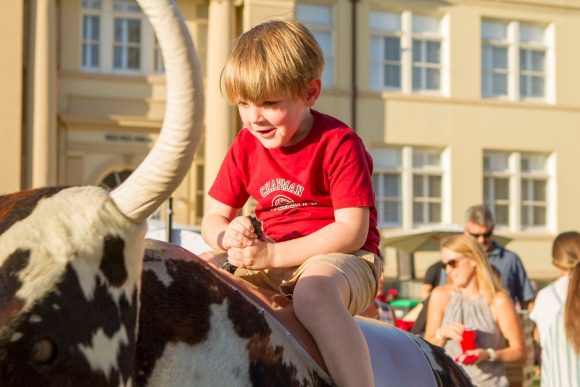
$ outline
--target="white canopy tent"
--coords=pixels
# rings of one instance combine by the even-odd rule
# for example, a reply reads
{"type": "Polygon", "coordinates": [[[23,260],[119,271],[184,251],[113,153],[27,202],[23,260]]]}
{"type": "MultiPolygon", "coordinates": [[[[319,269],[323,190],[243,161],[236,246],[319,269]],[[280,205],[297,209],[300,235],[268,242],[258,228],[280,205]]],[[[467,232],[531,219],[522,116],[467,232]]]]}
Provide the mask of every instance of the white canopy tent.
{"type": "MultiPolygon", "coordinates": [[[[414,267],[414,253],[419,252],[438,251],[440,241],[444,236],[464,233],[464,227],[454,224],[448,225],[443,225],[429,226],[411,230],[392,232],[384,231],[382,234],[383,246],[397,249],[398,271],[398,279],[405,280],[415,278],[414,267]]],[[[511,238],[494,233],[493,238],[499,244],[504,246],[512,240],[511,238]]]]}
{"type": "MultiPolygon", "coordinates": [[[[432,226],[405,231],[393,232],[383,232],[383,242],[384,246],[398,249],[412,253],[422,251],[435,251],[439,250],[439,242],[445,235],[460,234],[465,230],[460,225],[451,224],[453,225],[444,225],[432,226]]],[[[493,238],[500,245],[504,246],[511,241],[511,238],[499,235],[494,233],[493,238]]]]}

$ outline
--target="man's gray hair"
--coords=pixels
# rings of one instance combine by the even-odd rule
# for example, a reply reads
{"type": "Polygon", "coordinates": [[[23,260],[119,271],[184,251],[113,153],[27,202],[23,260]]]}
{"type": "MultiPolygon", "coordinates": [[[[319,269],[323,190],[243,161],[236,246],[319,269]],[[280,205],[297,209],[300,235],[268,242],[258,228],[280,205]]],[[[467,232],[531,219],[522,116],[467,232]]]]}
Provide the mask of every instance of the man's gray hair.
{"type": "Polygon", "coordinates": [[[491,211],[487,206],[483,205],[473,205],[467,209],[465,216],[465,222],[467,223],[469,222],[477,224],[481,226],[485,226],[489,228],[493,228],[495,224],[494,217],[491,211]]]}

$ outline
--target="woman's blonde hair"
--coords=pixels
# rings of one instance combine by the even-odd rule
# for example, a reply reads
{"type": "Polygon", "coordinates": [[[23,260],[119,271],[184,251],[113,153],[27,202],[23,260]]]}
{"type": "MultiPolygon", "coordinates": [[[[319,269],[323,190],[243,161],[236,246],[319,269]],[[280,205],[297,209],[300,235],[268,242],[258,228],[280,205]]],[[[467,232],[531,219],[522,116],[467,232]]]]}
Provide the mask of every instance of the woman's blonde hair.
{"type": "Polygon", "coordinates": [[[447,248],[466,257],[476,263],[476,278],[480,291],[484,296],[488,304],[492,303],[496,293],[502,289],[501,285],[498,278],[494,273],[491,266],[488,261],[486,254],[479,243],[472,236],[461,234],[444,237],[440,245],[441,249],[447,248]]]}
{"type": "Polygon", "coordinates": [[[257,25],[237,38],[234,43],[227,62],[221,73],[221,86],[223,91],[230,102],[241,100],[254,102],[263,101],[274,96],[287,95],[293,97],[298,97],[304,94],[308,82],[321,76],[324,66],[324,60],[322,50],[311,33],[303,24],[291,19],[276,19],[257,25]]]}
{"type": "Polygon", "coordinates": [[[580,351],[580,261],[580,233],[574,231],[570,231],[559,234],[554,241],[552,251],[552,261],[555,266],[561,269],[569,272],[569,283],[567,296],[564,313],[564,323],[566,334],[572,346],[578,354],[580,351]]]}

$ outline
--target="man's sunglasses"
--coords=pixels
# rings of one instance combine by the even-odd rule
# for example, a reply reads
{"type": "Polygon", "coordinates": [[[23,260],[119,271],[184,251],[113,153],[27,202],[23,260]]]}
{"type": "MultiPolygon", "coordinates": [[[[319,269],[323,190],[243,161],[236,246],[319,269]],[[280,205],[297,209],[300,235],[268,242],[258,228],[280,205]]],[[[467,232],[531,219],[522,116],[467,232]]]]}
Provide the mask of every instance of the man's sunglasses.
{"type": "Polygon", "coordinates": [[[480,237],[482,237],[486,239],[492,236],[493,234],[493,228],[491,229],[485,233],[477,234],[478,233],[474,233],[468,232],[470,233],[468,234],[477,239],[480,237]]]}
{"type": "Polygon", "coordinates": [[[465,257],[460,257],[458,258],[453,258],[446,262],[442,262],[442,266],[444,270],[449,266],[453,269],[455,269],[457,266],[459,261],[465,257]]]}

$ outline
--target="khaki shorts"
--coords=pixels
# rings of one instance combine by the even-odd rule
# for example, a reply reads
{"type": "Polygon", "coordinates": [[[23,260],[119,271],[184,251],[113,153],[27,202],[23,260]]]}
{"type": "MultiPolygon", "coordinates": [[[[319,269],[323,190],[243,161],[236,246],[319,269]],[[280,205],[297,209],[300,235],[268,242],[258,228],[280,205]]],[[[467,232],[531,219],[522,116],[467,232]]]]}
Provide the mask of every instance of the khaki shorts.
{"type": "Polygon", "coordinates": [[[251,270],[239,267],[234,274],[257,286],[279,292],[287,296],[291,296],[301,274],[314,265],[325,264],[332,266],[344,275],[350,285],[350,301],[347,309],[354,315],[363,312],[373,301],[377,293],[379,279],[382,269],[382,261],[380,257],[363,249],[351,254],[332,253],[313,256],[299,266],[284,268],[278,268],[259,270],[251,270]]]}

